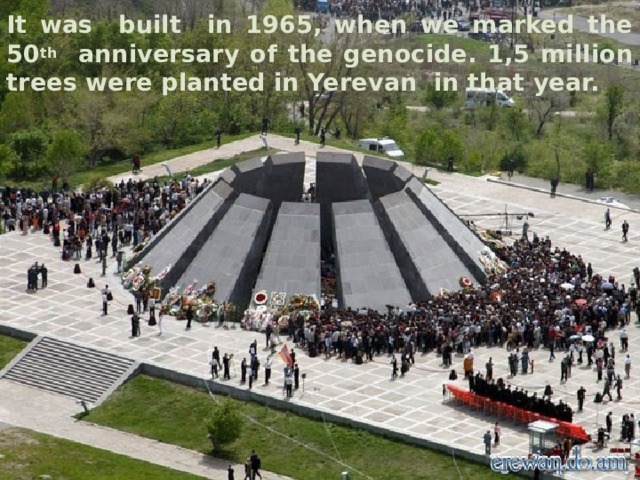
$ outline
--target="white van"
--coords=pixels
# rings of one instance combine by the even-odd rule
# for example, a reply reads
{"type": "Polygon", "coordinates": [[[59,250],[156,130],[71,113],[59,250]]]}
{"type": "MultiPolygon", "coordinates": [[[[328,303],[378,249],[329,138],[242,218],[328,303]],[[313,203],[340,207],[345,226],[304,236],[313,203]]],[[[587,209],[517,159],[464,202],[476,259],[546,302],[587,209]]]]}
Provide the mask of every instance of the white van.
{"type": "Polygon", "coordinates": [[[464,108],[473,108],[492,105],[494,103],[500,107],[514,107],[514,100],[501,90],[474,88],[465,88],[465,97],[464,108]]]}
{"type": "Polygon", "coordinates": [[[359,147],[369,151],[387,155],[394,158],[400,158],[404,157],[404,153],[396,143],[394,140],[385,137],[381,139],[363,139],[359,140],[359,147]]]}

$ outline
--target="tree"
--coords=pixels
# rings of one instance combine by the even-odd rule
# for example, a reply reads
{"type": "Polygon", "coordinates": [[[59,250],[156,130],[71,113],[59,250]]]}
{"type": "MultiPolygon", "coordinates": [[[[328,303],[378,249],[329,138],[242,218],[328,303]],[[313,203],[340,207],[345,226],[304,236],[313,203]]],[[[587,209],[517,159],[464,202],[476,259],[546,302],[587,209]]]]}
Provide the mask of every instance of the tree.
{"type": "Polygon", "coordinates": [[[456,91],[449,91],[437,90],[434,82],[428,82],[427,88],[425,96],[425,100],[427,104],[438,110],[445,108],[454,104],[458,99],[458,95],[456,91]]]}
{"type": "Polygon", "coordinates": [[[605,118],[607,129],[608,139],[612,141],[613,137],[614,129],[613,129],[615,121],[622,112],[624,99],[624,90],[622,86],[617,84],[615,84],[608,87],[605,93],[605,118]]]}
{"type": "Polygon", "coordinates": [[[56,132],[47,150],[46,158],[48,167],[51,172],[66,181],[72,173],[82,165],[85,150],[79,136],[74,130],[67,129],[56,132]]]}
{"type": "Polygon", "coordinates": [[[4,144],[0,144],[0,177],[2,177],[8,173],[12,165],[15,165],[19,158],[16,152],[8,146],[4,144]]]}
{"type": "Polygon", "coordinates": [[[440,126],[436,126],[424,130],[417,138],[415,144],[415,153],[417,164],[424,165],[431,163],[437,163],[446,164],[449,157],[453,157],[455,161],[459,162],[463,160],[464,152],[464,144],[459,131],[455,129],[445,129],[440,126]]]}
{"type": "Polygon", "coordinates": [[[567,103],[561,94],[551,92],[544,96],[540,96],[532,95],[528,97],[527,101],[530,117],[534,125],[535,131],[535,136],[538,138],[542,137],[545,124],[551,119],[554,113],[560,111],[567,103]]]}
{"type": "Polygon", "coordinates": [[[39,129],[34,128],[27,130],[20,130],[9,135],[9,145],[18,155],[20,159],[20,164],[19,171],[14,172],[14,175],[19,175],[23,177],[27,177],[39,173],[38,159],[40,159],[46,150],[47,138],[43,131],[39,129]],[[29,165],[33,162],[33,166],[29,165]]]}
{"type": "Polygon", "coordinates": [[[211,416],[207,423],[207,429],[215,451],[220,451],[223,444],[233,443],[240,436],[243,420],[238,403],[228,398],[215,405],[211,413],[211,416]]]}

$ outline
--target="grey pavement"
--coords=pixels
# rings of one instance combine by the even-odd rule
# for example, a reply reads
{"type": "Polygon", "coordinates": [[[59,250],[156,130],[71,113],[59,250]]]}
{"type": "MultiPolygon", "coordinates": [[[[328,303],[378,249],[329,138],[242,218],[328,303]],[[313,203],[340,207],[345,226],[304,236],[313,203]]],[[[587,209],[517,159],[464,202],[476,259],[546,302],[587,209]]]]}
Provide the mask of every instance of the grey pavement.
{"type": "MultiPolygon", "coordinates": [[[[226,480],[229,462],[172,445],[123,432],[113,429],[74,419],[73,415],[79,412],[79,407],[73,399],[53,394],[5,380],[0,380],[0,425],[4,424],[33,430],[57,437],[87,445],[176,470],[215,480],[226,480]]],[[[288,477],[262,471],[264,479],[284,480],[288,477]]],[[[233,465],[239,477],[244,471],[244,465],[233,465]]]]}
{"type": "MultiPolygon", "coordinates": [[[[213,347],[218,346],[222,353],[233,353],[238,362],[248,354],[249,344],[257,338],[262,364],[268,353],[262,333],[197,324],[188,332],[184,327],[185,323],[168,316],[163,320],[164,334],[158,337],[157,329],[143,325],[142,337],[129,338],[129,321],[125,308],[132,298],[119,284],[112,265],[106,278],[100,278],[98,262],[81,260],[82,274],[73,275],[73,262],[63,262],[58,251],[42,233],[21,236],[18,232],[0,236],[0,266],[4,274],[0,279],[0,323],[63,339],[204,378],[209,376],[208,362],[213,347]],[[35,261],[45,261],[49,269],[49,287],[34,294],[26,293],[26,269],[35,261]],[[108,316],[102,317],[99,290],[85,288],[89,276],[95,278],[98,289],[106,282],[113,288],[115,300],[108,316]]],[[[413,369],[403,378],[392,381],[387,356],[376,357],[374,362],[357,365],[337,359],[310,358],[301,352],[298,357],[302,372],[307,374],[306,384],[290,401],[325,412],[477,453],[483,453],[482,435],[497,419],[443,402],[442,385],[448,382],[448,369],[442,368],[440,358],[433,353],[419,356],[413,369]]],[[[614,228],[604,232],[603,219],[606,206],[563,197],[551,198],[545,193],[453,173],[430,171],[428,176],[441,183],[431,189],[460,215],[469,214],[533,212],[535,216],[529,219],[530,229],[592,262],[595,272],[614,275],[623,283],[630,282],[632,268],[637,265],[637,246],[640,236],[634,226],[640,225],[640,212],[620,211],[614,217],[614,228]],[[623,216],[631,225],[630,241],[620,242],[619,225],[623,216]]],[[[560,363],[548,361],[548,352],[538,349],[530,354],[535,363],[535,373],[509,379],[510,383],[541,395],[547,382],[553,386],[556,401],[562,399],[576,406],[575,392],[583,384],[590,399],[600,387],[594,372],[585,367],[575,368],[567,384],[560,384],[560,363]]],[[[625,382],[622,401],[605,403],[599,407],[591,401],[586,403],[584,412],[575,415],[574,420],[592,434],[604,421],[604,412],[614,412],[614,432],[618,431],[621,414],[637,411],[640,378],[633,368],[631,378],[625,382]]],[[[527,455],[530,441],[524,427],[506,422],[503,426],[503,440],[494,453],[500,455],[527,455]]],[[[483,347],[475,350],[476,368],[481,370],[491,356],[495,363],[494,376],[507,378],[507,350],[483,347]]],[[[278,149],[305,152],[311,157],[323,147],[305,142],[295,147],[292,139],[270,135],[270,142],[278,149]]],[[[266,386],[258,381],[254,391],[276,398],[282,398],[282,372],[275,358],[272,384],[266,386]]],[[[567,474],[567,478],[604,479],[626,479],[623,473],[582,472],[567,474]]],[[[503,215],[474,218],[478,227],[501,229],[503,215]]],[[[640,329],[633,324],[629,329],[631,356],[635,366],[640,357],[634,349],[640,340],[640,329]]],[[[228,144],[227,151],[234,152],[251,150],[256,138],[228,144]]],[[[247,389],[234,372],[227,384],[239,389],[247,389]]],[[[608,451],[593,451],[593,444],[582,447],[583,455],[605,455],[608,451]]],[[[523,221],[515,221],[511,227],[517,235],[523,221]]],[[[454,358],[454,367],[461,370],[462,358],[454,358]]],[[[421,175],[424,169],[408,165],[415,174],[421,175]]],[[[327,464],[337,472],[343,469],[340,464],[327,464]]],[[[617,347],[617,332],[610,334],[617,347]]],[[[364,471],[368,475],[375,478],[375,472],[364,471]]],[[[462,379],[457,384],[467,387],[462,379]]],[[[206,154],[202,161],[210,161],[206,154]]]]}
{"type": "MultiPolygon", "coordinates": [[[[597,189],[593,191],[589,191],[582,185],[560,182],[556,191],[558,195],[564,195],[590,202],[601,203],[600,200],[607,197],[615,199],[618,202],[634,210],[640,210],[640,196],[633,194],[612,190],[605,190],[597,189]]],[[[529,188],[548,193],[550,190],[550,181],[544,179],[525,176],[515,173],[510,181],[504,172],[500,177],[496,177],[495,180],[517,188],[529,188]]],[[[615,204],[611,204],[610,208],[618,208],[615,204]]]]}

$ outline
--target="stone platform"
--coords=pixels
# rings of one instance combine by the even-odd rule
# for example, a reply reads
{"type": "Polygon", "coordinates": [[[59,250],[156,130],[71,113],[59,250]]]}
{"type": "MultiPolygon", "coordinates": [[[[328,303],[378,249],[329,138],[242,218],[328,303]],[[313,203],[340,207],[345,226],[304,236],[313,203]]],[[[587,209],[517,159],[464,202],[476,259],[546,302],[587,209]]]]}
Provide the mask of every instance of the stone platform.
{"type": "MultiPolygon", "coordinates": [[[[234,355],[235,364],[229,384],[240,389],[248,388],[239,384],[239,362],[248,352],[250,342],[257,339],[262,364],[269,353],[263,334],[196,324],[187,332],[185,324],[170,317],[164,317],[164,333],[159,337],[157,327],[142,326],[142,337],[130,339],[130,322],[125,310],[132,296],[121,288],[112,263],[106,278],[101,278],[99,262],[80,260],[82,274],[73,275],[73,262],[63,262],[58,251],[43,233],[29,234],[11,233],[0,237],[0,324],[51,336],[204,378],[209,378],[209,357],[214,346],[234,355]],[[45,262],[49,270],[49,287],[36,293],[26,293],[26,270],[34,261],[45,262]],[[106,283],[112,288],[115,299],[107,316],[102,316],[99,289],[106,283]],[[85,283],[93,276],[98,289],[88,289],[85,283]]],[[[377,357],[373,363],[357,365],[336,359],[310,358],[300,351],[297,358],[302,372],[307,374],[306,384],[290,401],[338,415],[476,453],[483,453],[482,435],[495,422],[494,418],[443,402],[442,385],[448,381],[448,370],[440,367],[440,358],[433,353],[416,357],[416,364],[405,378],[390,380],[391,369],[387,356],[377,357]]],[[[530,229],[592,262],[595,271],[606,275],[613,274],[623,283],[630,283],[632,268],[636,265],[638,236],[634,231],[640,224],[640,213],[615,211],[613,229],[605,232],[603,222],[605,207],[565,198],[552,199],[547,195],[453,174],[435,173],[429,175],[442,183],[432,190],[459,215],[498,212],[534,212],[530,229]],[[630,242],[620,243],[619,225],[624,217],[631,225],[630,242]]],[[[596,384],[596,373],[584,366],[573,369],[573,375],[565,385],[560,385],[560,361],[549,362],[547,350],[532,351],[535,373],[514,378],[510,383],[541,394],[547,382],[553,386],[556,401],[562,399],[576,406],[575,392],[583,384],[590,400],[601,385],[596,384]]],[[[631,379],[625,381],[622,401],[597,405],[588,399],[584,413],[575,414],[574,420],[592,434],[610,410],[614,416],[614,433],[618,434],[621,415],[635,411],[640,390],[640,376],[632,366],[631,379]]],[[[523,427],[505,422],[501,444],[493,453],[505,455],[527,455],[528,437],[523,427]]],[[[489,357],[493,357],[495,377],[507,377],[507,352],[503,348],[484,348],[476,349],[476,369],[482,369],[489,357]]],[[[282,399],[282,363],[275,357],[273,380],[269,386],[262,386],[263,370],[254,391],[282,399]]],[[[624,473],[584,472],[567,474],[567,478],[602,479],[627,479],[624,473]]],[[[640,361],[634,350],[640,341],[640,330],[633,324],[629,329],[631,358],[635,364],[640,361]]],[[[476,225],[499,228],[500,221],[490,217],[477,217],[476,225]]],[[[607,455],[608,451],[594,452],[588,445],[583,448],[583,456],[607,455]]],[[[454,367],[462,371],[462,358],[454,357],[454,367]]],[[[617,331],[610,334],[618,350],[617,331]]],[[[518,233],[521,223],[513,226],[518,233]]]]}

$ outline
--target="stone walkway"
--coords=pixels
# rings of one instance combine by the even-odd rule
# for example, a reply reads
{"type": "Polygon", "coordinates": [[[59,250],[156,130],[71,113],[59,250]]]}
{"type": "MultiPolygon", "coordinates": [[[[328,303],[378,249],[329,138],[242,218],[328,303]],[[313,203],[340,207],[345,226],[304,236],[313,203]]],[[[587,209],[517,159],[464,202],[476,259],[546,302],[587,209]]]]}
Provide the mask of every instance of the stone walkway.
{"type": "MultiPolygon", "coordinates": [[[[56,395],[5,380],[0,380],[0,423],[29,429],[130,457],[176,470],[215,480],[226,480],[229,462],[172,445],[74,419],[73,416],[82,410],[73,399],[56,395]]],[[[288,478],[269,472],[262,472],[264,479],[283,480],[288,478]]],[[[244,472],[244,465],[233,465],[237,477],[244,472]]]]}
{"type": "MultiPolygon", "coordinates": [[[[131,302],[131,295],[121,289],[113,265],[105,279],[100,278],[98,262],[81,260],[82,274],[72,275],[73,263],[60,261],[59,252],[43,234],[30,234],[26,237],[14,233],[0,236],[0,267],[4,273],[0,280],[0,323],[64,339],[204,378],[209,374],[208,360],[214,345],[224,353],[233,353],[237,363],[248,354],[249,343],[257,338],[262,364],[268,353],[263,334],[196,324],[191,331],[184,330],[184,323],[165,316],[163,336],[158,336],[156,328],[143,326],[142,337],[130,339],[126,305],[131,302]],[[45,261],[49,269],[49,288],[34,294],[26,293],[26,269],[33,261],[45,261]],[[115,300],[108,316],[102,317],[99,290],[86,288],[87,280],[91,275],[100,289],[105,282],[113,288],[115,300]]],[[[442,385],[448,382],[448,370],[440,367],[440,358],[432,353],[417,357],[415,366],[405,378],[391,381],[387,356],[376,357],[374,362],[358,365],[336,359],[308,358],[302,351],[298,357],[302,372],[307,373],[306,385],[290,401],[326,412],[477,453],[483,453],[482,435],[497,419],[443,402],[442,385]]],[[[459,214],[472,214],[533,212],[535,217],[529,219],[530,229],[592,262],[595,271],[614,275],[624,283],[628,283],[637,260],[637,248],[640,214],[630,211],[615,211],[613,230],[603,231],[604,206],[562,197],[551,199],[548,194],[457,174],[433,171],[428,176],[442,183],[432,189],[459,214]],[[624,217],[631,225],[630,243],[621,244],[619,226],[624,217]]],[[[585,367],[574,368],[573,375],[566,384],[560,384],[560,361],[548,362],[548,352],[539,349],[530,356],[535,362],[535,373],[510,379],[510,383],[541,395],[545,385],[550,382],[555,392],[554,401],[562,399],[576,406],[575,392],[583,384],[590,400],[601,386],[596,384],[594,372],[585,367]]],[[[604,403],[600,407],[591,400],[586,403],[584,412],[574,417],[591,434],[604,422],[605,411],[614,413],[614,432],[618,433],[621,414],[636,412],[640,390],[640,378],[633,369],[631,380],[625,382],[622,401],[604,403]]],[[[501,455],[527,455],[529,437],[522,426],[506,423],[503,427],[503,440],[495,453],[501,455]]],[[[507,352],[502,348],[484,348],[476,349],[476,369],[482,370],[489,357],[493,357],[495,377],[507,377],[507,352]]],[[[272,385],[264,386],[259,380],[254,392],[282,399],[282,371],[276,358],[272,385]]],[[[305,142],[295,148],[291,139],[269,135],[271,144],[280,150],[305,151],[312,157],[321,147],[305,142]]],[[[222,146],[225,158],[254,148],[257,137],[222,146]]],[[[602,479],[623,479],[623,473],[584,472],[567,474],[569,478],[602,479]]],[[[630,329],[631,356],[635,366],[640,360],[635,347],[639,344],[640,330],[633,324],[630,329]]],[[[474,217],[476,225],[500,229],[500,217],[474,217]]],[[[234,367],[229,385],[242,389],[234,367]]],[[[608,451],[597,452],[585,445],[583,455],[606,455],[608,451]]],[[[203,164],[212,160],[210,151],[200,154],[203,164]]],[[[174,159],[171,168],[179,172],[182,159],[174,159]]],[[[510,227],[518,235],[523,221],[517,221],[510,227]]],[[[454,367],[461,371],[462,357],[454,359],[454,367]]],[[[612,332],[611,339],[618,348],[617,333],[612,332]]],[[[338,474],[343,467],[329,464],[338,474]]],[[[195,165],[194,154],[185,159],[195,165]]],[[[464,380],[457,380],[458,385],[466,387],[464,380]]],[[[424,169],[415,168],[419,176],[424,169]]],[[[363,472],[374,477],[376,472],[363,472]]]]}

